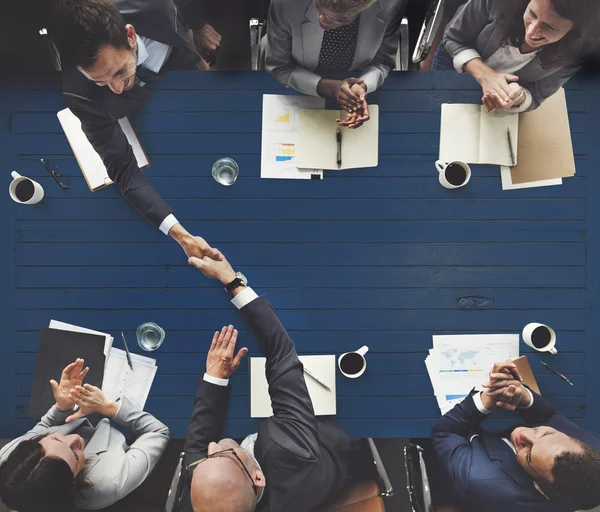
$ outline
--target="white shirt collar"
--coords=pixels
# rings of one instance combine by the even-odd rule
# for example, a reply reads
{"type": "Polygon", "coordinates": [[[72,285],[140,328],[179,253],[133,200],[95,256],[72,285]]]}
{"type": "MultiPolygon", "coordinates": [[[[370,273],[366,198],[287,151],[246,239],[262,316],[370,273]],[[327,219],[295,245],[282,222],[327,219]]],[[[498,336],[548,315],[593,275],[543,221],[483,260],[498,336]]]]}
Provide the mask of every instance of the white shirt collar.
{"type": "MultiPolygon", "coordinates": [[[[257,432],[246,437],[241,443],[240,447],[250,454],[261,472],[262,472],[262,468],[256,459],[254,455],[254,449],[258,434],[257,432]]],[[[257,502],[258,504],[262,498],[264,494],[264,488],[260,488],[259,495],[257,502]]]]}
{"type": "Polygon", "coordinates": [[[146,61],[149,56],[147,49],[141,37],[137,34],[136,33],[136,38],[138,51],[137,58],[137,66],[141,65],[142,63],[146,61]]]}

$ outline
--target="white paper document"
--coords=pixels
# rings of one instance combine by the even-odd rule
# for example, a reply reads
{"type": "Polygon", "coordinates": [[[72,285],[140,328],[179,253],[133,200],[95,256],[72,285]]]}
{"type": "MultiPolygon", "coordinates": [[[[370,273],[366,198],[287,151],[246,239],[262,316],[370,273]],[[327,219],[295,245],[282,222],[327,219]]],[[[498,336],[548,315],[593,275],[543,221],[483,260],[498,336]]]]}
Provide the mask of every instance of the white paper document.
{"type": "Polygon", "coordinates": [[[490,115],[485,106],[472,104],[442,104],[441,113],[441,123],[439,159],[445,162],[460,161],[470,164],[494,164],[508,166],[513,166],[517,164],[518,150],[519,114],[498,112],[490,115]]]}
{"type": "Polygon", "coordinates": [[[562,185],[562,179],[560,178],[543,180],[537,181],[518,184],[514,184],[512,180],[511,167],[502,166],[500,167],[501,173],[501,181],[503,190],[512,190],[521,189],[542,187],[551,186],[562,185]]]}
{"type": "Polygon", "coordinates": [[[325,105],[325,99],[305,96],[289,95],[278,95],[264,94],[263,99],[261,169],[261,178],[296,179],[322,179],[324,171],[313,169],[298,169],[295,162],[298,140],[298,117],[300,109],[322,109],[325,105]]]}
{"type": "MultiPolygon", "coordinates": [[[[334,355],[319,355],[317,356],[299,356],[300,360],[308,371],[331,389],[328,390],[309,375],[304,374],[306,385],[313,404],[315,415],[336,415],[336,382],[335,377],[336,359],[334,355]]],[[[249,359],[250,371],[250,400],[251,418],[263,418],[272,416],[273,414],[265,371],[266,357],[253,357],[249,359]]]]}
{"type": "MultiPolygon", "coordinates": [[[[67,108],[58,112],[57,116],[90,189],[94,191],[108,185],[113,183],[108,176],[106,169],[100,157],[88,140],[81,128],[81,121],[67,108]]],[[[133,129],[128,119],[126,117],[118,121],[128,141],[131,146],[139,168],[141,169],[148,166],[149,162],[133,129]]]]}
{"type": "Polygon", "coordinates": [[[137,410],[144,410],[145,405],[157,370],[156,362],[154,359],[136,354],[130,354],[132,362],[133,370],[129,367],[126,356],[126,352],[124,350],[113,348],[107,361],[104,374],[102,389],[111,400],[116,400],[125,396],[134,406],[137,410]]]}
{"type": "Polygon", "coordinates": [[[488,334],[486,335],[453,335],[433,336],[433,349],[430,350],[425,362],[440,410],[444,414],[470,393],[473,388],[480,390],[483,383],[487,381],[490,370],[496,362],[515,359],[519,356],[519,334],[488,334]]]}

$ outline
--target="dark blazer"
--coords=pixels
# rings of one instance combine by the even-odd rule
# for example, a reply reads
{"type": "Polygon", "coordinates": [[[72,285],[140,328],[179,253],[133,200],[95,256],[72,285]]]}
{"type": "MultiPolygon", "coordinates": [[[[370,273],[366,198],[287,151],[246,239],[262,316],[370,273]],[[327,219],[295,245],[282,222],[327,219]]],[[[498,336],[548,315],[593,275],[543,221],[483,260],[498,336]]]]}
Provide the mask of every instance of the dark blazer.
{"type": "MultiPolygon", "coordinates": [[[[477,410],[472,397],[468,397],[439,420],[433,428],[431,436],[433,446],[444,472],[463,501],[463,505],[467,510],[475,512],[507,512],[571,512],[571,509],[549,501],[534,488],[534,481],[518,463],[515,454],[500,436],[484,431],[480,424],[488,417],[477,410]]],[[[549,426],[574,438],[600,449],[600,439],[596,434],[583,430],[560,414],[556,408],[534,393],[534,403],[530,409],[516,409],[526,424],[530,426],[549,426]]]]}
{"type": "MultiPolygon", "coordinates": [[[[459,9],[444,31],[443,43],[445,48],[454,60],[454,66],[462,69],[464,65],[463,58],[459,55],[466,50],[475,50],[484,61],[491,57],[504,43],[503,38],[503,32],[499,22],[500,17],[507,4],[506,0],[469,0],[464,6],[459,9]]],[[[539,58],[535,57],[532,61],[512,74],[519,77],[519,84],[528,89],[533,97],[533,101],[528,110],[532,110],[538,108],[544,100],[551,96],[569,80],[578,70],[577,66],[556,67],[546,68],[542,67],[539,58]]]]}
{"type": "MultiPolygon", "coordinates": [[[[117,120],[136,111],[152,94],[148,87],[135,86],[130,90],[119,95],[115,94],[106,86],[100,87],[87,79],[75,68],[63,69],[63,93],[67,106],[80,119],[84,133],[105,164],[109,176],[124,197],[145,219],[158,228],[163,220],[173,211],[139,171],[133,152],[117,120]]],[[[171,0],[114,0],[127,23],[133,25],[139,35],[173,46],[172,54],[164,68],[169,69],[193,69],[199,57],[187,37],[188,28],[176,4],[171,0]]],[[[157,82],[165,73],[156,74],[146,70],[145,82],[157,82]]]]}
{"type": "MultiPolygon", "coordinates": [[[[260,425],[254,453],[266,477],[266,491],[256,510],[263,512],[312,512],[338,495],[364,473],[368,460],[359,439],[352,438],[335,424],[317,422],[303,376],[303,367],[298,358],[293,342],[265,297],[261,296],[242,308],[241,312],[260,345],[267,359],[266,373],[274,414],[260,425]]],[[[188,429],[185,447],[185,466],[206,456],[209,443],[221,439],[230,388],[216,386],[203,381],[199,385],[193,416],[188,429]]],[[[188,495],[182,510],[191,511],[188,495]]]]}

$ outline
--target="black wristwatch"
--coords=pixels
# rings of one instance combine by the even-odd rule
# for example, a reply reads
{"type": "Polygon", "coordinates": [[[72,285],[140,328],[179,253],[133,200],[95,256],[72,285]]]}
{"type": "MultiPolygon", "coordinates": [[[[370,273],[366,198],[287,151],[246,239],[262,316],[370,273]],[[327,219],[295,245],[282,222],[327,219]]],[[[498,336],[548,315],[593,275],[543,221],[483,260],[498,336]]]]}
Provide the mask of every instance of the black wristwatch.
{"type": "Polygon", "coordinates": [[[236,272],[236,276],[234,280],[228,284],[224,288],[227,292],[231,292],[235,289],[241,286],[247,286],[248,282],[245,276],[240,272],[236,272]]]}

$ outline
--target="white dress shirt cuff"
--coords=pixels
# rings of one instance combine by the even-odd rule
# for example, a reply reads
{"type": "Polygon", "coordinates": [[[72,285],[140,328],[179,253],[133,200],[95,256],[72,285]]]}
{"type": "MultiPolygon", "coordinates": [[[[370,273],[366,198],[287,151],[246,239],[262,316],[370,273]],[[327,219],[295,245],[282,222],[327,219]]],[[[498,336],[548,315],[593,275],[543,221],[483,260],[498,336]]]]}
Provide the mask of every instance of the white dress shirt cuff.
{"type": "Polygon", "coordinates": [[[519,106],[506,109],[504,111],[516,113],[524,112],[529,109],[533,101],[532,93],[527,89],[523,87],[525,94],[525,99],[519,106]]]}
{"type": "Polygon", "coordinates": [[[159,230],[166,235],[168,235],[171,228],[176,224],[178,224],[178,221],[176,217],[172,214],[170,214],[163,220],[159,227],[159,230]]]}
{"type": "Polygon", "coordinates": [[[462,51],[456,55],[453,59],[453,64],[457,72],[464,73],[464,66],[470,61],[477,58],[481,58],[480,54],[476,50],[472,49],[468,49],[462,51]]]}
{"type": "Polygon", "coordinates": [[[236,295],[231,301],[234,306],[238,309],[241,309],[254,300],[258,298],[258,296],[251,287],[246,287],[243,291],[236,295]]]}
{"type": "Polygon", "coordinates": [[[483,414],[488,415],[492,413],[493,412],[484,407],[481,397],[481,393],[476,393],[473,397],[473,398],[475,405],[479,411],[483,414]]]}
{"type": "Polygon", "coordinates": [[[216,385],[225,387],[228,386],[229,380],[230,379],[224,379],[211,376],[205,373],[203,379],[205,381],[213,384],[216,385]]]}
{"type": "Polygon", "coordinates": [[[527,388],[524,387],[524,390],[529,393],[530,397],[530,401],[529,405],[520,407],[517,408],[521,409],[528,409],[532,407],[534,401],[534,397],[532,392],[527,388]]]}

